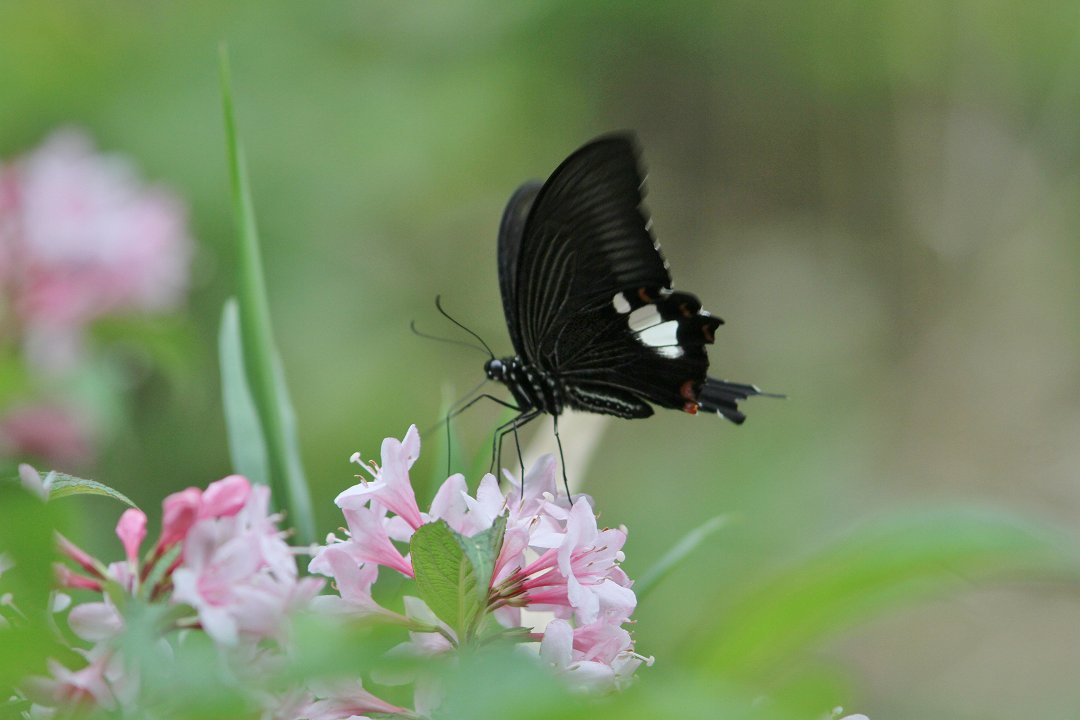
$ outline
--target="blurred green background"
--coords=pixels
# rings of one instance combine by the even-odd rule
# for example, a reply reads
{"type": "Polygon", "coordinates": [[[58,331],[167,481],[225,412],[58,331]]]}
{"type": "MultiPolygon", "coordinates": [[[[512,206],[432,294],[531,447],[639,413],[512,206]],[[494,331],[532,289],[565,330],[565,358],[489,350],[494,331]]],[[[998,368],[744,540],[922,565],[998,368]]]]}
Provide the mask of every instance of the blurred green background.
{"type": "MultiPolygon", "coordinates": [[[[229,42],[240,130],[246,146],[275,325],[296,409],[321,533],[341,524],[332,496],[352,482],[351,452],[376,456],[381,438],[436,424],[444,392],[457,397],[481,379],[481,355],[419,339],[407,327],[455,336],[431,302],[441,292],[447,308],[502,353],[509,353],[495,270],[495,236],[503,204],[520,181],[547,175],[568,153],[596,134],[620,127],[637,131],[650,174],[648,203],[678,288],[694,292],[726,322],[711,353],[714,374],[788,394],[788,401],[751,400],[745,427],[668,411],[646,421],[610,422],[583,476],[606,522],[630,527],[626,571],[639,575],[688,529],[722,513],[732,521],[638,608],[637,649],[659,659],[640,681],[681,671],[685,650],[732,596],[851,527],[906,507],[1001,506],[1068,528],[1080,515],[1080,283],[1080,16],[1074,3],[966,2],[485,2],[445,3],[3,2],[0,8],[0,157],[27,151],[58,125],[83,125],[104,149],[130,155],[148,178],[185,196],[199,247],[187,315],[161,324],[166,347],[125,399],[127,423],[96,468],[71,468],[119,488],[153,513],[163,494],[229,473],[217,373],[216,336],[222,303],[235,289],[235,252],[217,79],[217,44],[229,42]]],[[[845,677],[847,707],[879,718],[1073,716],[1080,707],[1080,598],[1059,586],[1015,583],[950,595],[861,625],[818,649],[813,661],[825,676],[845,677]]],[[[482,454],[500,412],[482,404],[457,424],[468,451],[482,454]]],[[[446,459],[429,451],[419,462],[419,478],[441,473],[446,459]]],[[[103,539],[120,511],[103,502],[98,524],[103,539]]]]}

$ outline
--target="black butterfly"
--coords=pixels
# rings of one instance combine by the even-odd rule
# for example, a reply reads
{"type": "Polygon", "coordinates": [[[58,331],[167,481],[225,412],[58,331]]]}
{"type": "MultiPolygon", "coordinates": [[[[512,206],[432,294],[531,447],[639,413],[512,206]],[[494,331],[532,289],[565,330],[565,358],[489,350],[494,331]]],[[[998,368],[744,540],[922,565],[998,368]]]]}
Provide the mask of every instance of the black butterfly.
{"type": "Polygon", "coordinates": [[[737,402],[761,393],[756,386],[709,378],[706,349],[722,320],[707,313],[694,295],[674,290],[667,263],[650,231],[650,221],[642,205],[643,179],[638,167],[636,143],[630,134],[610,134],[593,140],[569,156],[544,183],[526,182],[512,196],[502,217],[498,242],[498,267],[503,306],[515,356],[485,362],[486,377],[507,385],[521,414],[500,429],[499,438],[546,412],[556,418],[566,407],[630,419],[652,416],[654,405],[689,412],[714,412],[737,424],[746,420],[737,402]]]}

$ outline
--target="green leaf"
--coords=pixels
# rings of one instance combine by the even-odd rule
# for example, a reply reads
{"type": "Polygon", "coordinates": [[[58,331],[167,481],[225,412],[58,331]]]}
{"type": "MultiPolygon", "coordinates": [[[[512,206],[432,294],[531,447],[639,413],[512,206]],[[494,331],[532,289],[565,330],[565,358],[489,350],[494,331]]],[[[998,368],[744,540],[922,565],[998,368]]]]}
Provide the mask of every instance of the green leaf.
{"type": "Polygon", "coordinates": [[[134,502],[121,492],[99,482],[92,480],[50,471],[51,481],[47,475],[45,481],[49,483],[49,500],[78,495],[96,495],[109,497],[119,501],[131,507],[137,507],[134,502]]]}
{"type": "Polygon", "coordinates": [[[235,298],[230,298],[224,303],[219,334],[219,358],[223,400],[232,469],[255,483],[269,484],[269,473],[266,446],[256,407],[251,395],[245,374],[238,308],[235,298]]]}
{"type": "Polygon", "coordinates": [[[760,675],[825,636],[882,611],[942,592],[970,588],[973,581],[998,577],[1061,579],[1062,575],[1076,580],[1080,576],[1075,548],[1041,526],[1001,513],[956,510],[907,514],[859,528],[749,592],[729,610],[715,637],[707,638],[710,671],[740,675],[760,675]]]}
{"type": "Polygon", "coordinates": [[[222,98],[235,221],[237,225],[239,267],[238,288],[239,323],[244,373],[258,416],[266,447],[271,490],[276,502],[287,511],[289,520],[294,524],[300,543],[309,543],[315,540],[315,527],[309,491],[299,454],[294,415],[273,336],[254,211],[250,193],[243,150],[237,131],[233,107],[227,51],[222,45],[220,60],[222,98]]]}
{"type": "Polygon", "coordinates": [[[471,537],[464,537],[454,531],[442,520],[421,526],[414,534],[410,548],[416,583],[420,596],[436,615],[454,630],[462,642],[471,638],[486,608],[491,577],[505,531],[506,517],[499,517],[491,528],[471,537]]]}
{"type": "Polygon", "coordinates": [[[421,598],[436,615],[458,633],[459,638],[475,610],[476,585],[477,581],[472,567],[454,533],[443,520],[421,526],[416,530],[410,544],[410,549],[416,584],[421,598]]]}
{"type": "Polygon", "coordinates": [[[461,547],[464,554],[472,567],[473,574],[477,580],[475,588],[475,601],[481,610],[472,617],[473,625],[468,629],[470,633],[482,617],[482,612],[486,606],[495,565],[504,540],[507,517],[505,514],[496,518],[491,528],[469,537],[465,537],[455,533],[455,539],[461,547]]]}
{"type": "Polygon", "coordinates": [[[0,692],[7,698],[11,686],[27,674],[43,672],[46,658],[57,654],[57,645],[48,606],[54,576],[50,566],[55,556],[53,536],[58,523],[57,508],[14,484],[4,483],[0,485],[0,553],[8,567],[0,572],[0,596],[9,596],[19,611],[9,626],[0,626],[0,692]]]}
{"type": "Polygon", "coordinates": [[[635,581],[633,589],[639,602],[651,592],[657,585],[661,581],[686,559],[691,553],[713,534],[728,523],[725,516],[716,516],[689,532],[679,541],[654,565],[639,578],[635,581]]]}

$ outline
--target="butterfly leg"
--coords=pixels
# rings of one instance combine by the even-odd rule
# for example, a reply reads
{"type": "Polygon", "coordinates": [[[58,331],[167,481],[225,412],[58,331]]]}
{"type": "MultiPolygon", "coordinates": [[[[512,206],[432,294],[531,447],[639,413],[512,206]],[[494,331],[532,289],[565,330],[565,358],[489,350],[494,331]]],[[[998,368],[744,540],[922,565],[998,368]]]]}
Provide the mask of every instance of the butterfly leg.
{"type": "Polygon", "coordinates": [[[492,462],[488,472],[493,472],[497,464],[501,462],[501,451],[503,438],[508,432],[513,432],[515,436],[523,480],[524,471],[520,445],[517,434],[517,430],[540,415],[540,411],[535,409],[524,413],[514,418],[500,426],[496,429],[492,450],[492,462]]]}
{"type": "MultiPolygon", "coordinates": [[[[524,469],[523,454],[521,448],[518,430],[519,425],[514,425],[511,429],[513,433],[516,451],[519,459],[520,478],[524,479],[524,469]]],[[[522,492],[523,490],[523,481],[522,483],[522,492]]],[[[501,456],[499,460],[501,464],[501,456]]]]}
{"type": "Polygon", "coordinates": [[[553,414],[552,416],[553,420],[554,432],[559,453],[563,479],[568,501],[572,499],[571,498],[566,471],[566,465],[558,427],[558,415],[553,414]]]}
{"type": "Polygon", "coordinates": [[[463,413],[473,405],[483,399],[487,399],[514,410],[521,410],[517,406],[489,394],[482,394],[473,398],[461,407],[455,410],[448,410],[445,420],[447,438],[447,474],[449,477],[451,470],[451,437],[450,420],[463,413]]]}

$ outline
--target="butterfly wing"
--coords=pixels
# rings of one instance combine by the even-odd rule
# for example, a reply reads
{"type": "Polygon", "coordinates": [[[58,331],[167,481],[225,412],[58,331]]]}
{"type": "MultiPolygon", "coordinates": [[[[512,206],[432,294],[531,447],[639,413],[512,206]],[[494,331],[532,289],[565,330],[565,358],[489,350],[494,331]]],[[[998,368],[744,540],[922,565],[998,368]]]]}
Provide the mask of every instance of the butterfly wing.
{"type": "Polygon", "coordinates": [[[531,181],[520,186],[512,196],[504,211],[500,225],[498,237],[498,272],[504,312],[509,332],[516,354],[524,355],[519,327],[515,298],[516,294],[516,276],[520,249],[527,219],[535,199],[543,184],[537,181],[531,181]]]}
{"type": "Polygon", "coordinates": [[[704,346],[722,321],[704,312],[694,295],[672,291],[668,267],[650,230],[648,217],[642,206],[642,178],[632,137],[610,134],[587,144],[562,163],[535,196],[512,253],[500,244],[500,270],[514,269],[512,282],[502,281],[507,318],[516,349],[526,360],[559,380],[571,405],[591,411],[627,417],[646,417],[654,412],[650,404],[693,411],[706,380],[708,361],[704,346]],[[503,267],[503,255],[514,260],[503,267]]]}

